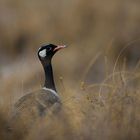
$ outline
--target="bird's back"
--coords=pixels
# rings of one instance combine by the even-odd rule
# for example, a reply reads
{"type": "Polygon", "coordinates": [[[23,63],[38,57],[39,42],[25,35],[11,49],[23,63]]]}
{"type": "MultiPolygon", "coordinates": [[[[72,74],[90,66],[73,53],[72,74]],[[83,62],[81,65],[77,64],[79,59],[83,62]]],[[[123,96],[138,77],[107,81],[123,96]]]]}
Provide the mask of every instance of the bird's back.
{"type": "Polygon", "coordinates": [[[41,117],[47,116],[45,115],[50,112],[53,113],[55,113],[59,111],[61,107],[61,103],[58,95],[53,93],[51,90],[46,90],[42,89],[35,92],[27,94],[19,99],[15,105],[14,106],[12,112],[11,117],[9,121],[8,129],[10,130],[16,126],[21,125],[25,125],[24,127],[30,128],[35,121],[41,117]]]}
{"type": "Polygon", "coordinates": [[[55,104],[61,104],[60,101],[59,96],[53,93],[52,91],[42,89],[35,92],[31,93],[30,93],[20,98],[16,104],[14,105],[13,112],[13,116],[20,115],[22,112],[22,114],[26,112],[28,114],[27,112],[29,112],[37,116],[40,116],[46,114],[47,110],[51,109],[51,107],[55,104]]]}

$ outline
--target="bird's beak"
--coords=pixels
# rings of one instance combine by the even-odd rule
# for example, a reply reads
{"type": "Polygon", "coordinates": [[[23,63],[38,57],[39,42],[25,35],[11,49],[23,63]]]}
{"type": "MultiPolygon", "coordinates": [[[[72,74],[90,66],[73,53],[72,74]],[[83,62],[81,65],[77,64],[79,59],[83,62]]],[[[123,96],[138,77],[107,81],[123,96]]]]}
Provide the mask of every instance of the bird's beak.
{"type": "Polygon", "coordinates": [[[68,47],[65,45],[59,45],[52,51],[58,51],[58,50],[68,47]]]}

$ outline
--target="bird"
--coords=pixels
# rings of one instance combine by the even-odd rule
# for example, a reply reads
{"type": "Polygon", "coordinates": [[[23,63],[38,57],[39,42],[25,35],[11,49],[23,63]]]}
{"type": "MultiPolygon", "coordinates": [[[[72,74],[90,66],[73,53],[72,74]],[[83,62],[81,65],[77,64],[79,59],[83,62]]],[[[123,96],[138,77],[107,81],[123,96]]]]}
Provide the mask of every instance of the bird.
{"type": "Polygon", "coordinates": [[[40,61],[43,67],[45,75],[45,79],[44,86],[42,86],[42,88],[34,92],[29,93],[23,96],[15,103],[13,108],[11,117],[13,122],[18,122],[19,119],[21,123],[21,121],[24,122],[28,122],[28,120],[33,123],[35,122],[33,121],[39,117],[42,117],[47,115],[47,114],[50,110],[55,111],[59,110],[61,107],[61,100],[59,95],[56,89],[54,79],[52,65],[52,59],[56,52],[63,48],[66,48],[66,45],[62,45],[46,44],[48,45],[44,45],[38,49],[38,53],[37,54],[40,61]]]}

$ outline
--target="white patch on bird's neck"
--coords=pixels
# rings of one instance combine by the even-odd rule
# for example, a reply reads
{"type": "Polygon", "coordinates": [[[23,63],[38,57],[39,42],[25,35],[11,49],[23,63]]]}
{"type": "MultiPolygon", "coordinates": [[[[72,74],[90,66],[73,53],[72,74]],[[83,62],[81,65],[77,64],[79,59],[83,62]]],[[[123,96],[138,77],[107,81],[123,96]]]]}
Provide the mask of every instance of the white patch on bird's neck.
{"type": "Polygon", "coordinates": [[[45,56],[46,58],[46,49],[43,50],[39,52],[40,57],[44,58],[45,56]]]}
{"type": "Polygon", "coordinates": [[[44,90],[49,91],[58,97],[59,97],[59,96],[55,90],[44,87],[43,88],[44,90]]]}

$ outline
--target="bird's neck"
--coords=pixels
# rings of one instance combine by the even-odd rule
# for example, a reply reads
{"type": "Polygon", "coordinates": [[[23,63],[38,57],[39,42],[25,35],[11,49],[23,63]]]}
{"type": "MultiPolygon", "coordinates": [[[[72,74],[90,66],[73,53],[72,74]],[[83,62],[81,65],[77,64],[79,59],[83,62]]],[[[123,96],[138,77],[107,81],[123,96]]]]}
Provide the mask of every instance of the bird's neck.
{"type": "Polygon", "coordinates": [[[44,87],[57,91],[56,90],[54,81],[53,72],[51,61],[50,62],[44,65],[43,68],[44,66],[45,76],[45,80],[44,87]]]}

